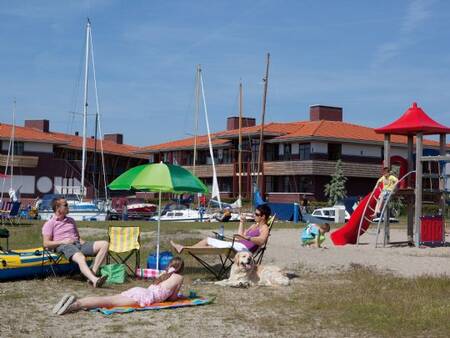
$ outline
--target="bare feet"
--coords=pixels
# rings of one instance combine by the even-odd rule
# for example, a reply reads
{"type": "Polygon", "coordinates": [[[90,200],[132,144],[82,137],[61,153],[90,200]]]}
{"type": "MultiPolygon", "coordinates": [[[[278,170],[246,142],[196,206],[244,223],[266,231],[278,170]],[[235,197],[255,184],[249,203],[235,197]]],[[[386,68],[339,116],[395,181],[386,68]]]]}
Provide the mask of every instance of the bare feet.
{"type": "Polygon", "coordinates": [[[179,253],[181,253],[182,249],[183,251],[184,246],[181,245],[176,243],[171,240],[170,243],[175,250],[179,253]]]}

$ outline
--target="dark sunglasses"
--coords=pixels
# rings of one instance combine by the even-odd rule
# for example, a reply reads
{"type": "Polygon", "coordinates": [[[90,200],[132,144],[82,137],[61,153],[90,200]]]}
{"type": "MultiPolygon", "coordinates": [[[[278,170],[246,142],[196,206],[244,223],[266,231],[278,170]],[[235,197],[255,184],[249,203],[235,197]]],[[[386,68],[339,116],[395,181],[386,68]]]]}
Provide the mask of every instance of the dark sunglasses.
{"type": "Polygon", "coordinates": [[[68,204],[66,203],[64,204],[63,204],[60,206],[67,207],[68,207],[68,204]]]}
{"type": "Polygon", "coordinates": [[[256,213],[255,211],[255,216],[256,216],[260,217],[261,215],[261,213],[256,213]]]}

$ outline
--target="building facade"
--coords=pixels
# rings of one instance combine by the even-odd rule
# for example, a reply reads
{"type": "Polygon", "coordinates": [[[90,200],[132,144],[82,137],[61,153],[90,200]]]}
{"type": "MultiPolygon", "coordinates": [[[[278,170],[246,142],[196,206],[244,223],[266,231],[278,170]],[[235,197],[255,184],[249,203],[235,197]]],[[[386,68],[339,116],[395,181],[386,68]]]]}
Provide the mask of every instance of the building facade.
{"type": "MultiPolygon", "coordinates": [[[[1,173],[5,173],[5,166],[12,161],[13,171],[9,168],[7,172],[8,176],[0,186],[5,196],[12,185],[15,190],[19,188],[22,198],[29,199],[40,197],[45,193],[65,194],[79,194],[81,181],[82,138],[76,133],[72,135],[50,131],[50,124],[48,120],[26,120],[24,126],[15,126],[14,149],[14,156],[8,156],[12,131],[12,126],[8,124],[0,124],[0,139],[1,143],[0,162],[1,173]]],[[[109,183],[116,177],[131,167],[148,162],[147,157],[136,153],[139,147],[123,144],[123,136],[119,134],[108,134],[101,142],[92,138],[87,139],[87,154],[85,176],[85,184],[86,198],[103,197],[105,182],[109,183]],[[103,146],[105,176],[103,170],[101,151],[103,146]]]]}
{"type": "MultiPolygon", "coordinates": [[[[239,117],[231,117],[227,118],[227,129],[211,135],[219,187],[223,197],[237,198],[239,189],[238,184],[241,175],[243,198],[250,198],[253,184],[258,176],[259,189],[269,201],[298,201],[301,194],[317,200],[325,200],[324,187],[330,180],[335,168],[337,160],[341,160],[347,181],[346,187],[348,196],[364,195],[371,191],[382,170],[383,152],[383,135],[376,134],[373,128],[343,122],[343,108],[318,105],[310,107],[309,120],[287,123],[269,123],[264,126],[262,162],[258,169],[259,143],[261,127],[253,118],[244,118],[242,132],[242,166],[240,171],[238,166],[239,132],[239,117]]],[[[193,137],[141,148],[137,153],[148,156],[150,162],[164,161],[181,165],[192,171],[211,186],[213,175],[207,135],[201,135],[195,141],[193,137]],[[194,155],[194,144],[197,144],[197,158],[194,169],[193,163],[194,155]]],[[[401,135],[392,137],[391,155],[401,158],[406,158],[407,150],[407,139],[401,135]]],[[[439,145],[433,141],[427,141],[425,146],[431,149],[438,149],[439,145]]]]}

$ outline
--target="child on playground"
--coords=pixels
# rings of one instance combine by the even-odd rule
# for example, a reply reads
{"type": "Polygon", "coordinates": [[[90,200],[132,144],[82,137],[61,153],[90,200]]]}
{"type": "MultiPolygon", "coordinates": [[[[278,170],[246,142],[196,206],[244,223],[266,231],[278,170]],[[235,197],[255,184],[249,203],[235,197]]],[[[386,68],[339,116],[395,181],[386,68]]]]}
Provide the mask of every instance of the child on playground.
{"type": "Polygon", "coordinates": [[[393,191],[395,188],[398,181],[398,179],[396,176],[392,175],[388,167],[384,167],[383,170],[383,176],[380,177],[377,182],[377,186],[381,184],[381,188],[382,190],[378,199],[377,202],[373,216],[375,217],[379,216],[379,214],[383,205],[383,203],[393,191]]]}
{"type": "Polygon", "coordinates": [[[309,223],[303,230],[301,236],[302,246],[311,246],[315,247],[320,248],[325,239],[325,234],[330,231],[330,226],[328,223],[320,224],[309,223]]]}
{"type": "Polygon", "coordinates": [[[119,294],[107,296],[86,297],[77,300],[75,296],[71,295],[64,295],[63,297],[54,308],[52,313],[60,315],[78,311],[82,309],[91,309],[101,307],[119,307],[136,306],[145,307],[155,303],[162,302],[166,300],[176,300],[183,281],[183,277],[184,261],[179,257],[174,257],[169,263],[166,269],[155,282],[147,288],[139,287],[134,287],[119,294]]]}

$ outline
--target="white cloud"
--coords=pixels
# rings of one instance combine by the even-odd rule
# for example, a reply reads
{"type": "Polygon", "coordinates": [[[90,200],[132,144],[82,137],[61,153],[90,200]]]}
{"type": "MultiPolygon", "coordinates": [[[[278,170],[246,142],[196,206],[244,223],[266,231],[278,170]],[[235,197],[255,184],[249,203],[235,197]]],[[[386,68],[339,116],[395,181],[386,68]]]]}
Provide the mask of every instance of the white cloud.
{"type": "Polygon", "coordinates": [[[391,41],[384,43],[379,46],[374,58],[371,69],[377,69],[382,66],[387,62],[402,53],[403,50],[416,43],[416,39],[415,34],[417,30],[420,30],[422,25],[432,17],[431,7],[435,0],[413,0],[407,9],[405,16],[401,22],[400,27],[399,37],[391,41]]]}

